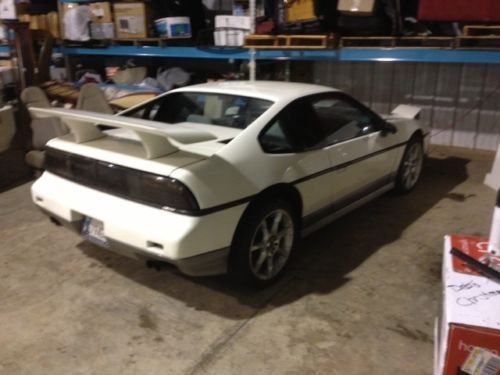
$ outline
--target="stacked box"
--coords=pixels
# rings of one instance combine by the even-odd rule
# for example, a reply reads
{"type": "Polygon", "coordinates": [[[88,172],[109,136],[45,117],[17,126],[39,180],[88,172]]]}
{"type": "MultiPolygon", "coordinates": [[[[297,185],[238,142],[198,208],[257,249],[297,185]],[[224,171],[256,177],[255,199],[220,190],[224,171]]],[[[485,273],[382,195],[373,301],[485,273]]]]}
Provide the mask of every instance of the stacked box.
{"type": "Polygon", "coordinates": [[[159,36],[171,38],[191,38],[191,32],[190,17],[165,17],[155,21],[155,29],[159,36]]]}
{"type": "Polygon", "coordinates": [[[116,34],[117,38],[135,39],[146,38],[148,35],[147,11],[145,3],[133,2],[135,3],[114,3],[113,6],[115,20],[116,34]]]}
{"type": "Polygon", "coordinates": [[[297,0],[287,5],[286,12],[286,21],[289,23],[294,23],[308,21],[316,20],[317,18],[315,13],[314,4],[314,0],[297,0]]]}
{"type": "Polygon", "coordinates": [[[91,12],[90,35],[92,39],[109,39],[114,38],[114,30],[113,19],[110,2],[95,2],[87,5],[75,3],[62,3],[62,10],[60,18],[63,25],[64,21],[64,16],[68,10],[80,6],[88,6],[91,12]]]}
{"type": "Polygon", "coordinates": [[[234,16],[218,15],[215,18],[214,45],[219,46],[243,46],[245,38],[245,36],[250,34],[251,26],[251,18],[246,16],[234,16]]]}

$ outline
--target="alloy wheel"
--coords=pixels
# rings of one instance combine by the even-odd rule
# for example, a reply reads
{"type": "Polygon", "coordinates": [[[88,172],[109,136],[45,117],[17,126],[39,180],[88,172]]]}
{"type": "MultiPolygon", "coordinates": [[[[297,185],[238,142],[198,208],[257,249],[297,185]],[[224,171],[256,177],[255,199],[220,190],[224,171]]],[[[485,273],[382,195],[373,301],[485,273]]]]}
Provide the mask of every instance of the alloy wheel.
{"type": "Polygon", "coordinates": [[[293,246],[294,236],[294,224],[290,215],[286,210],[280,209],[276,209],[267,214],[258,225],[252,239],[249,254],[250,267],[253,274],[260,280],[269,280],[276,276],[283,268],[286,264],[293,246]]]}
{"type": "Polygon", "coordinates": [[[403,165],[403,171],[402,178],[404,186],[408,190],[412,189],[417,182],[419,178],[422,168],[423,160],[423,156],[422,147],[421,143],[416,142],[411,144],[406,155],[403,165]]]}

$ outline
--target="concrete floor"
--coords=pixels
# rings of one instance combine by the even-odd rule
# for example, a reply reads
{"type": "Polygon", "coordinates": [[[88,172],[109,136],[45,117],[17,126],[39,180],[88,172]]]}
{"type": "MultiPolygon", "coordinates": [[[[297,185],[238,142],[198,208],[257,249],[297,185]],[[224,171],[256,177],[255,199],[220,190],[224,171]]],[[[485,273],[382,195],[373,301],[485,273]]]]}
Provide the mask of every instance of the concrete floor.
{"type": "Polygon", "coordinates": [[[111,253],[84,242],[77,236],[53,225],[30,204],[28,184],[0,194],[0,374],[322,374],[431,374],[433,358],[433,325],[440,299],[440,272],[443,234],[454,232],[488,235],[495,193],[481,183],[490,166],[494,155],[453,149],[435,148],[428,162],[424,177],[416,190],[408,196],[384,196],[312,235],[301,243],[300,251],[287,277],[266,290],[254,291],[231,285],[225,277],[190,279],[173,270],[156,272],[135,261],[111,253]]]}

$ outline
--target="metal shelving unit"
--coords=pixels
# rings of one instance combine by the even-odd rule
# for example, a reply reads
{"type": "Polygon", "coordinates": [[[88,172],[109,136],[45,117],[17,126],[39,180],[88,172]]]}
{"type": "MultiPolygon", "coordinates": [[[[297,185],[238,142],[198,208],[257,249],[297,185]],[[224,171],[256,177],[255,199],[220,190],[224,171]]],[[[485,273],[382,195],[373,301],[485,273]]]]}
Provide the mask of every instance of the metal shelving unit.
{"type": "MultiPolygon", "coordinates": [[[[191,47],[166,47],[144,46],[111,46],[93,48],[81,47],[61,47],[60,52],[67,56],[97,56],[148,57],[194,59],[233,60],[262,60],[305,61],[390,61],[413,62],[444,63],[481,63],[496,64],[500,63],[500,50],[485,50],[434,48],[351,48],[316,50],[264,50],[201,48],[191,47]]],[[[70,2],[89,3],[97,0],[58,0],[59,4],[70,2]]],[[[250,0],[250,14],[253,15],[255,11],[255,0],[250,0]]]]}

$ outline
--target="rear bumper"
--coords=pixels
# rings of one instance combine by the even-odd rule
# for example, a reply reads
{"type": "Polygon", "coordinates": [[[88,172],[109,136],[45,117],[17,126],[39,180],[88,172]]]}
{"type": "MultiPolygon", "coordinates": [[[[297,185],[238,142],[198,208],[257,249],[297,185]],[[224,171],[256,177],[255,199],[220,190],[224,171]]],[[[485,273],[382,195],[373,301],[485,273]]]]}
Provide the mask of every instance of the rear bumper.
{"type": "Polygon", "coordinates": [[[175,265],[183,273],[194,276],[202,276],[226,273],[230,245],[239,220],[245,208],[246,204],[198,217],[179,214],[144,205],[91,189],[46,172],[32,185],[32,195],[34,203],[46,214],[64,226],[80,234],[84,218],[89,217],[102,221],[104,234],[111,250],[136,259],[151,259],[163,261],[175,265]]]}

